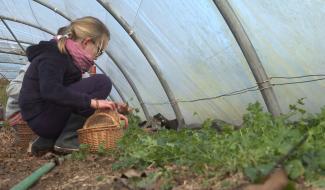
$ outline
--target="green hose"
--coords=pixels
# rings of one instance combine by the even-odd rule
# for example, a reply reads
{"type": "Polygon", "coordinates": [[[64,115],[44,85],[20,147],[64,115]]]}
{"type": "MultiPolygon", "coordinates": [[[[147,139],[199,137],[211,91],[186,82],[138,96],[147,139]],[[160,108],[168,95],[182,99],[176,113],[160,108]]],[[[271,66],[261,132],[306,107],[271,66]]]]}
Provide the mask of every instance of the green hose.
{"type": "Polygon", "coordinates": [[[50,162],[45,164],[34,172],[29,176],[19,183],[10,189],[13,190],[23,190],[27,189],[32,185],[42,176],[48,172],[57,165],[53,162],[50,162]]]}
{"type": "MultiPolygon", "coordinates": [[[[47,173],[57,165],[55,160],[52,160],[52,161],[45,164],[35,171],[30,175],[16,185],[11,188],[10,190],[25,190],[32,186],[38,179],[47,173]]],[[[61,157],[57,159],[60,164],[64,159],[64,157],[61,157]]]]}

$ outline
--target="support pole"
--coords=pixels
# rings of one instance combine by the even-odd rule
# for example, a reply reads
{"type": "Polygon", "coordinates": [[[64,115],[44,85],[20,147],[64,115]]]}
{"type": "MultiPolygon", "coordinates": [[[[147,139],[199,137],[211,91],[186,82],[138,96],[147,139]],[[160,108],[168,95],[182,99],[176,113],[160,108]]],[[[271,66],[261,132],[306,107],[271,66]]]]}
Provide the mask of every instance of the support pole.
{"type": "Polygon", "coordinates": [[[130,27],[126,21],[116,14],[111,7],[109,3],[105,3],[101,0],[97,0],[98,3],[109,12],[122,27],[129,35],[134,42],[142,53],[153,70],[161,84],[167,96],[175,114],[178,122],[178,127],[180,128],[185,127],[185,123],[184,118],[179,107],[174,95],[171,89],[158,66],[158,65],[153,57],[149,51],[139,39],[139,38],[136,34],[130,27]]]}
{"type": "Polygon", "coordinates": [[[22,50],[26,55],[26,51],[18,40],[14,33],[13,32],[4,19],[1,18],[1,20],[4,24],[7,29],[18,44],[22,50]]]}
{"type": "Polygon", "coordinates": [[[22,56],[26,56],[24,52],[12,51],[6,51],[0,50],[0,53],[9,54],[22,56]]]}
{"type": "Polygon", "coordinates": [[[214,2],[224,19],[235,38],[243,53],[246,60],[250,68],[257,83],[265,103],[268,110],[273,116],[278,116],[281,114],[281,110],[271,84],[267,75],[255,50],[244,29],[236,15],[234,11],[229,4],[228,0],[214,0],[214,2]]]}
{"type": "MultiPolygon", "coordinates": [[[[14,42],[18,42],[16,40],[4,37],[0,37],[0,40],[14,42]]],[[[25,41],[21,40],[18,41],[21,43],[22,43],[30,45],[34,45],[35,43],[25,41]]]]}
{"type": "Polygon", "coordinates": [[[11,21],[26,25],[31,27],[36,28],[44,32],[52,35],[55,36],[55,33],[54,33],[49,30],[44,28],[31,23],[25,21],[12,18],[0,15],[1,20],[2,19],[11,21]]]}
{"type": "Polygon", "coordinates": [[[8,61],[2,62],[4,61],[0,61],[0,64],[7,64],[20,65],[27,65],[24,63],[12,62],[8,61]]]}
{"type": "MultiPolygon", "coordinates": [[[[126,102],[126,100],[121,91],[118,87],[117,89],[117,85],[112,81],[111,81],[115,88],[117,92],[120,96],[123,102],[126,102]]],[[[97,64],[95,64],[98,69],[104,74],[107,76],[108,76],[106,72],[97,64]]],[[[111,97],[112,101],[113,100],[115,99],[111,97]]]]}

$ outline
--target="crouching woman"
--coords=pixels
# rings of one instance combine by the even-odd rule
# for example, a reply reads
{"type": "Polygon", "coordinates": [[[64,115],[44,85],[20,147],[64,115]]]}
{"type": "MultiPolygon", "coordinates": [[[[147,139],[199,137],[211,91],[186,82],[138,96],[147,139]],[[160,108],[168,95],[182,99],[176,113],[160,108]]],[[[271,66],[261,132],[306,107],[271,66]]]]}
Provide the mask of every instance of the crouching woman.
{"type": "MultiPolygon", "coordinates": [[[[82,74],[87,71],[94,65],[94,61],[102,54],[103,50],[107,47],[110,36],[109,32],[105,25],[99,20],[93,17],[84,17],[73,21],[67,26],[65,35],[55,37],[55,38],[49,41],[41,41],[39,44],[31,46],[27,49],[27,56],[31,64],[26,72],[23,82],[19,98],[19,104],[23,118],[27,122],[29,126],[39,137],[32,144],[32,153],[37,154],[54,149],[59,152],[68,153],[79,149],[79,144],[77,134],[77,130],[81,128],[87,118],[94,113],[95,109],[116,109],[114,102],[106,100],[112,88],[112,82],[108,77],[102,74],[95,75],[88,78],[82,79],[82,74]]],[[[126,116],[120,115],[120,118],[127,121],[126,116]]]]}

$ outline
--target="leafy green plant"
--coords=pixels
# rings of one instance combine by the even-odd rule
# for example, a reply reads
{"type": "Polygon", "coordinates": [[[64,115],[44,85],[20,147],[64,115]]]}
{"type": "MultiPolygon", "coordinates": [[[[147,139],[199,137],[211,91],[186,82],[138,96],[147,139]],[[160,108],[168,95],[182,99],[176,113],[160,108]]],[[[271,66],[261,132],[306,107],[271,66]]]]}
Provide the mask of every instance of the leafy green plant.
{"type": "Polygon", "coordinates": [[[248,105],[247,112],[243,118],[244,123],[242,128],[235,130],[235,126],[223,126],[222,131],[217,133],[215,129],[211,128],[212,120],[208,119],[202,124],[202,129],[198,130],[183,129],[178,131],[162,129],[153,134],[149,134],[138,128],[138,120],[136,118],[118,145],[119,155],[118,161],[113,165],[114,169],[133,167],[141,169],[151,165],[162,168],[169,165],[187,166],[197,173],[205,174],[208,171],[216,171],[220,173],[233,173],[242,172],[253,181],[260,179],[271,171],[279,159],[287,155],[287,158],[282,163],[289,174],[290,179],[296,179],[304,175],[308,181],[317,181],[320,176],[324,174],[325,142],[325,107],[321,109],[321,113],[316,115],[308,114],[303,110],[303,99],[299,99],[296,105],[291,105],[291,111],[287,114],[282,115],[274,118],[268,113],[264,112],[261,105],[257,102],[248,105]],[[308,132],[308,138],[296,151],[289,155],[289,151],[300,141],[302,136],[308,132]]]}
{"type": "Polygon", "coordinates": [[[90,148],[88,144],[80,144],[79,150],[72,153],[71,158],[75,160],[85,160],[88,154],[90,153],[89,148],[90,148]]]}
{"type": "MultiPolygon", "coordinates": [[[[129,124],[129,127],[138,127],[141,120],[141,118],[137,115],[135,113],[131,113],[127,115],[128,120],[129,124]]],[[[135,110],[137,110],[136,108],[135,110]]],[[[136,112],[137,114],[137,111],[136,112]]]]}
{"type": "Polygon", "coordinates": [[[107,154],[107,150],[105,146],[105,143],[103,142],[99,144],[97,152],[98,155],[103,156],[107,154]]]}

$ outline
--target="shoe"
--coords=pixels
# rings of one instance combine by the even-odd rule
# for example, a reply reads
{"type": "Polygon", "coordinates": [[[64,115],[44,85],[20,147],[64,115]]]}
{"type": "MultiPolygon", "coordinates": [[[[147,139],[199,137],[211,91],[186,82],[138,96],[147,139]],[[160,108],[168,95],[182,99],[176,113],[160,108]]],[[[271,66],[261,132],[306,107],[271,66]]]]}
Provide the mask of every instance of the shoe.
{"type": "Polygon", "coordinates": [[[57,145],[55,145],[54,148],[55,152],[62,154],[69,154],[71,153],[79,150],[79,145],[73,148],[74,147],[70,147],[70,148],[65,146],[61,147],[57,145]]]}
{"type": "Polygon", "coordinates": [[[32,155],[36,156],[40,156],[46,153],[47,152],[52,151],[55,143],[55,139],[49,139],[41,137],[36,138],[31,144],[31,151],[32,155]]]}
{"type": "Polygon", "coordinates": [[[65,127],[56,141],[54,146],[54,150],[59,153],[66,154],[72,153],[74,151],[78,151],[80,143],[79,144],[77,130],[83,127],[84,124],[86,120],[86,117],[72,113],[70,116],[68,121],[65,127]]]}
{"type": "Polygon", "coordinates": [[[63,131],[55,143],[54,148],[55,151],[62,154],[69,154],[75,151],[77,151],[79,150],[79,146],[80,144],[78,140],[78,136],[76,131],[63,131]]]}

